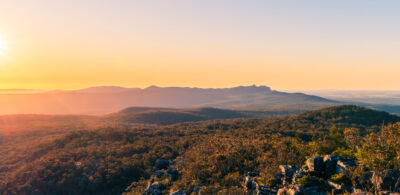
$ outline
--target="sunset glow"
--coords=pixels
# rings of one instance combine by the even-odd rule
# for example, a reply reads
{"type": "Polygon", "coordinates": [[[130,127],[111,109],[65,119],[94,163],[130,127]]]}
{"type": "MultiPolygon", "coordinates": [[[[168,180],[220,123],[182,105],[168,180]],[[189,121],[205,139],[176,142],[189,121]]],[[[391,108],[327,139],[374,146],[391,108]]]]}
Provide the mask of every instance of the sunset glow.
{"type": "Polygon", "coordinates": [[[400,194],[400,0],[115,0],[0,0],[0,195],[26,194],[127,195],[140,194],[147,195],[266,194],[270,195],[289,194],[400,194]]]}
{"type": "Polygon", "coordinates": [[[359,0],[318,1],[314,0],[305,2],[259,1],[248,2],[223,0],[187,1],[118,1],[89,1],[72,0],[65,4],[57,1],[44,0],[32,1],[0,1],[0,29],[7,33],[7,39],[12,40],[12,54],[4,45],[5,39],[0,44],[0,56],[12,59],[2,63],[3,68],[0,72],[0,88],[75,89],[101,85],[113,85],[129,87],[146,87],[152,85],[167,86],[214,87],[231,87],[241,85],[267,85],[277,89],[399,89],[400,59],[398,53],[400,49],[400,28],[397,20],[400,16],[400,1],[390,1],[382,4],[372,0],[363,1],[359,0]]]}
{"type": "Polygon", "coordinates": [[[0,56],[4,56],[5,54],[6,46],[5,39],[4,41],[3,37],[0,36],[0,56]]]}

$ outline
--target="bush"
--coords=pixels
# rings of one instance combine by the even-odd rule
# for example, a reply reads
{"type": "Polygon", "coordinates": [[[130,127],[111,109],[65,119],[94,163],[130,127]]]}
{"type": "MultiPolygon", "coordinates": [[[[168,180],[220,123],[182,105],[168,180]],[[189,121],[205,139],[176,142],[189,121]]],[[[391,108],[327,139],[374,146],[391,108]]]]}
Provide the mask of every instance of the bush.
{"type": "Polygon", "coordinates": [[[338,174],[336,174],[331,176],[331,180],[335,182],[341,184],[339,185],[351,186],[352,184],[351,179],[346,176],[346,174],[342,173],[338,174]]]}
{"type": "Polygon", "coordinates": [[[322,178],[317,177],[313,176],[304,176],[300,178],[297,178],[297,183],[304,187],[318,186],[322,189],[327,189],[328,187],[328,185],[324,179],[322,178]]]}
{"type": "Polygon", "coordinates": [[[337,148],[334,152],[333,150],[332,154],[345,157],[348,158],[353,159],[355,158],[355,154],[353,150],[342,147],[337,148]]]}

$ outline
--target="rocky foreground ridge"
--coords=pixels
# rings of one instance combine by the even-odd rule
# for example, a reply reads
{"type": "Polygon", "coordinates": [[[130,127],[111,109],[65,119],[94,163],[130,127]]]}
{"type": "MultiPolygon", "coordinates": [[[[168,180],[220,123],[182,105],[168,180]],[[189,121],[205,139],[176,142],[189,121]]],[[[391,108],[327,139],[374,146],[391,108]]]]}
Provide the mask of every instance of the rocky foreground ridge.
{"type": "Polygon", "coordinates": [[[277,181],[279,188],[272,189],[261,185],[260,186],[257,180],[257,175],[253,173],[246,176],[245,178],[244,187],[247,194],[264,194],[269,195],[271,194],[286,195],[309,194],[314,195],[337,194],[350,194],[359,195],[378,194],[391,195],[400,194],[400,184],[399,171],[395,170],[386,170],[381,172],[375,171],[370,171],[366,170],[358,175],[354,172],[350,172],[357,166],[355,160],[333,155],[327,155],[323,157],[317,156],[309,158],[306,162],[304,166],[300,167],[288,165],[280,165],[281,177],[277,181]],[[348,178],[354,178],[354,183],[348,178]]]}
{"type": "MultiPolygon", "coordinates": [[[[356,160],[334,155],[327,155],[322,157],[318,156],[310,157],[302,167],[289,165],[279,165],[280,173],[276,176],[273,186],[262,184],[258,171],[250,172],[243,177],[242,186],[243,194],[252,195],[287,195],[308,194],[312,195],[343,194],[366,195],[372,194],[389,195],[400,195],[400,171],[391,169],[382,171],[372,171],[368,170],[358,171],[361,166],[357,164],[356,160]]],[[[175,190],[169,189],[181,174],[178,170],[174,168],[174,163],[167,160],[158,159],[153,169],[154,173],[150,180],[146,189],[142,194],[149,195],[159,195],[163,194],[178,195],[186,195],[187,193],[182,190],[175,190]]],[[[192,194],[202,194],[201,190],[201,186],[193,186],[192,194]]]]}

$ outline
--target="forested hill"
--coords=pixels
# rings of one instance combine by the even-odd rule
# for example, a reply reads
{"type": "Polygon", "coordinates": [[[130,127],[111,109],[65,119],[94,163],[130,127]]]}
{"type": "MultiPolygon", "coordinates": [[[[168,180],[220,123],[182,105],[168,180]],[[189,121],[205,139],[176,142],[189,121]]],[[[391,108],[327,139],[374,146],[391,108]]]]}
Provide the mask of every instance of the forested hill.
{"type": "Polygon", "coordinates": [[[367,125],[365,126],[374,125],[382,125],[399,121],[400,117],[396,115],[392,115],[386,112],[374,110],[362,107],[350,105],[344,105],[342,106],[330,107],[315,111],[305,112],[292,118],[323,122],[324,121],[332,123],[341,123],[363,125],[367,125]]]}
{"type": "Polygon", "coordinates": [[[116,113],[103,116],[102,119],[106,121],[115,121],[123,123],[143,124],[166,125],[184,122],[190,122],[211,120],[222,119],[245,118],[269,118],[279,116],[283,116],[296,114],[304,111],[301,110],[295,110],[287,111],[283,110],[273,111],[275,110],[267,111],[237,110],[228,109],[208,108],[183,109],[165,108],[136,107],[131,107],[116,113]]]}
{"type": "MultiPolygon", "coordinates": [[[[180,189],[190,193],[197,187],[205,194],[228,193],[241,192],[240,178],[249,171],[260,170],[265,183],[272,181],[280,164],[302,165],[308,155],[335,153],[354,156],[353,145],[344,141],[348,131],[355,132],[350,135],[367,136],[371,133],[379,131],[381,124],[400,121],[399,117],[355,106],[339,106],[292,116],[269,119],[233,119],[186,123],[150,128],[129,127],[117,125],[100,127],[94,130],[78,130],[46,139],[30,139],[22,134],[15,135],[15,139],[8,137],[1,142],[0,163],[0,194],[120,194],[124,192],[135,194],[143,192],[153,171],[153,167],[157,159],[164,159],[172,161],[179,174],[169,189],[180,189]]],[[[2,134],[2,138],[13,135],[2,134]]],[[[362,140],[356,144],[363,144],[362,140]]]]}

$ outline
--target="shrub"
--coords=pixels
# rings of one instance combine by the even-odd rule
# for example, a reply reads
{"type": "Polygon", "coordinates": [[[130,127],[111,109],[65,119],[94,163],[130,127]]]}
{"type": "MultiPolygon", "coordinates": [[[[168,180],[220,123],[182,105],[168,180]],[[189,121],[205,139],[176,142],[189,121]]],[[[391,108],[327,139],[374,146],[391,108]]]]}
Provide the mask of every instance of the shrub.
{"type": "Polygon", "coordinates": [[[346,174],[342,173],[338,174],[335,174],[331,176],[331,180],[342,185],[349,186],[353,185],[352,184],[351,179],[346,176],[346,174]]]}
{"type": "Polygon", "coordinates": [[[313,176],[304,176],[300,178],[297,178],[297,183],[304,187],[318,186],[322,189],[326,189],[328,187],[326,181],[322,178],[317,177],[313,176]]]}

